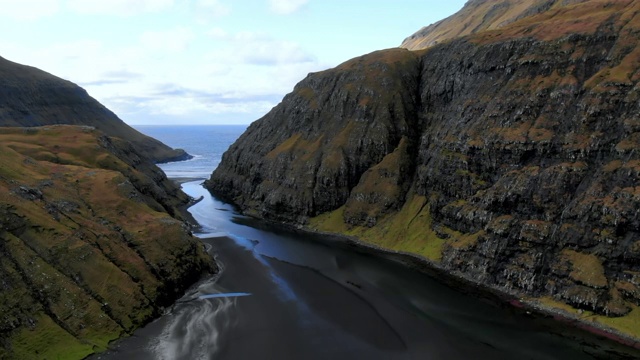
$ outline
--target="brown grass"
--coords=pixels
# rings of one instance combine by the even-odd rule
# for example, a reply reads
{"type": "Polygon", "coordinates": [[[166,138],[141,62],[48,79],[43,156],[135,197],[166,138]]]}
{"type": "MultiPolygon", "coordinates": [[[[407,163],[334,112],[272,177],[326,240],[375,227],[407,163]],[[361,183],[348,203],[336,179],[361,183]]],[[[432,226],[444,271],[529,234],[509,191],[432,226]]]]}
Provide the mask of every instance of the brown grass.
{"type": "Polygon", "coordinates": [[[608,284],[607,279],[604,273],[604,268],[598,257],[592,254],[587,254],[568,249],[564,249],[561,254],[562,259],[568,261],[571,265],[571,270],[570,277],[577,282],[590,286],[597,287],[604,287],[608,284]]]}

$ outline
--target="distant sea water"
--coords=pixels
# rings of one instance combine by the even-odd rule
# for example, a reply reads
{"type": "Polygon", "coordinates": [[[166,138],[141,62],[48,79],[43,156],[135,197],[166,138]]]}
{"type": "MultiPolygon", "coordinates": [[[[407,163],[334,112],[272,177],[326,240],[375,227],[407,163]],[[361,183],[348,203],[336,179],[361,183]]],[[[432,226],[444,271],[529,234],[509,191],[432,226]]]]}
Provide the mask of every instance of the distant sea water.
{"type": "Polygon", "coordinates": [[[193,125],[189,126],[179,125],[138,125],[133,127],[144,134],[159,140],[173,148],[181,148],[194,157],[190,160],[158,165],[169,178],[201,178],[208,179],[221,160],[222,155],[227,149],[246,129],[248,125],[193,125]]]}

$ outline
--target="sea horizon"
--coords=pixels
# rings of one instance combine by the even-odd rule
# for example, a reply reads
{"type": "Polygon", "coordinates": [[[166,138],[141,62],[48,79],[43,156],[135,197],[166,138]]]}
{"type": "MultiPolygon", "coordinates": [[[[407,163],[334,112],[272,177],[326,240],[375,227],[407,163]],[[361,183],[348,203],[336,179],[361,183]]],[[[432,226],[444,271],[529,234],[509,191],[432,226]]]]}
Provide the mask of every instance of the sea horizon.
{"type": "Polygon", "coordinates": [[[169,178],[200,178],[207,179],[219,164],[223,154],[228,148],[246,129],[247,125],[166,125],[154,125],[132,126],[137,130],[162,142],[170,147],[182,149],[194,157],[190,160],[157,164],[169,178]]]}

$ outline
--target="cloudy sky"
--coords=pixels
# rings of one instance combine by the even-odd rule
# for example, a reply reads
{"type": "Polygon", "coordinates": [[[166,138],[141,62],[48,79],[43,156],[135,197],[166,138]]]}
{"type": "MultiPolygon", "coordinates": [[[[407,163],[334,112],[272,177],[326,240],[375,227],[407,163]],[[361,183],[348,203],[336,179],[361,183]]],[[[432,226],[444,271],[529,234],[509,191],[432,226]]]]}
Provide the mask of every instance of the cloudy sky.
{"type": "Polygon", "coordinates": [[[351,58],[379,49],[395,47],[419,28],[439,20],[459,10],[467,0],[120,0],[0,0],[0,56],[12,61],[34,66],[80,85],[129,124],[246,124],[260,117],[274,106],[308,73],[333,67],[351,58]]]}

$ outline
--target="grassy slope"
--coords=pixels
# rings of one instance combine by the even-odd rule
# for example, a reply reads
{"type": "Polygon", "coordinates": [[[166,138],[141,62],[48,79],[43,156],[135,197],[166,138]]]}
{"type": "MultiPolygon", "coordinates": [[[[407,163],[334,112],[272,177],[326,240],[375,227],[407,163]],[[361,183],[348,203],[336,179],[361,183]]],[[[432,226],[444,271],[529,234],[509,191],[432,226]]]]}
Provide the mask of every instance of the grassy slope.
{"type": "Polygon", "coordinates": [[[401,47],[413,50],[425,49],[452,39],[478,34],[491,34],[487,36],[499,36],[505,39],[526,36],[532,36],[540,38],[558,38],[566,35],[595,30],[609,16],[623,12],[628,16],[635,16],[633,0],[517,0],[495,1],[475,1],[471,0],[460,11],[441,21],[423,28],[403,41],[401,47]]]}
{"type": "Polygon", "coordinates": [[[166,302],[172,289],[167,289],[194,270],[211,268],[210,260],[197,241],[190,237],[180,222],[169,216],[157,202],[139,191],[131,182],[141,182],[146,175],[132,168],[101,145],[101,133],[89,128],[66,126],[55,126],[42,128],[3,128],[0,134],[0,262],[1,285],[0,290],[0,341],[4,342],[0,358],[40,358],[75,359],[103,349],[108,343],[147,321],[159,311],[159,303],[166,302]]]}
{"type": "MultiPolygon", "coordinates": [[[[411,50],[424,49],[451,39],[489,30],[493,30],[502,28],[524,16],[531,15],[547,8],[543,5],[551,3],[547,0],[527,0],[491,1],[475,1],[471,0],[460,11],[443,20],[425,27],[404,40],[401,46],[411,50]]],[[[550,6],[552,8],[562,5],[562,0],[555,0],[550,6]]]]}
{"type": "Polygon", "coordinates": [[[344,206],[334,211],[323,214],[311,219],[309,225],[310,229],[319,231],[337,233],[353,236],[386,249],[417,254],[435,262],[440,262],[444,240],[437,236],[432,227],[432,221],[426,199],[422,196],[415,195],[410,198],[398,212],[389,215],[379,221],[374,227],[358,226],[350,226],[343,221],[344,206]]]}

